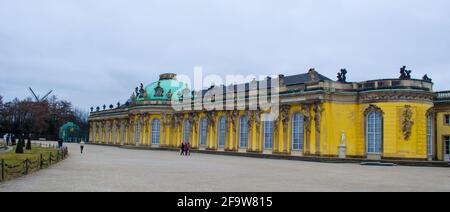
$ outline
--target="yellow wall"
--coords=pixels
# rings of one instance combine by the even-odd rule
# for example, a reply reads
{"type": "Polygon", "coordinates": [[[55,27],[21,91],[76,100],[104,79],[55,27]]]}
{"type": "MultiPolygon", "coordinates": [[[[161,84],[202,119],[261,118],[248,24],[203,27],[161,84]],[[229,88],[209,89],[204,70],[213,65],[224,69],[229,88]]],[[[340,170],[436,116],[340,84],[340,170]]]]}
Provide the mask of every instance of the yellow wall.
{"type": "Polygon", "coordinates": [[[450,111],[446,112],[438,112],[436,115],[436,124],[437,130],[436,130],[437,150],[437,156],[438,160],[444,160],[444,154],[443,156],[444,148],[444,144],[443,146],[444,141],[444,139],[443,141],[444,136],[450,136],[450,125],[446,125],[444,122],[444,116],[450,114],[450,111]]]}
{"type": "MultiPolygon", "coordinates": [[[[364,112],[370,104],[350,104],[330,102],[326,102],[322,104],[323,111],[321,115],[320,134],[320,149],[316,149],[316,143],[315,116],[313,107],[310,108],[311,126],[309,147],[311,155],[320,152],[324,156],[338,156],[338,146],[341,142],[341,133],[343,129],[346,136],[347,156],[366,157],[365,136],[365,121],[364,112]]],[[[391,102],[373,103],[383,111],[384,130],[383,143],[383,156],[398,158],[427,158],[426,131],[426,112],[434,105],[423,103],[391,102]],[[401,128],[402,113],[406,105],[412,106],[414,124],[412,128],[412,134],[410,140],[404,140],[401,128]]],[[[164,127],[161,114],[148,114],[148,125],[141,124],[141,145],[151,145],[152,122],[155,118],[160,120],[160,146],[178,147],[184,138],[184,125],[189,113],[185,113],[181,126],[172,127],[169,125],[164,127]]],[[[280,120],[278,128],[278,139],[274,139],[273,149],[274,153],[282,153],[285,149],[289,155],[291,151],[292,117],[296,112],[306,113],[300,105],[291,105],[289,116],[290,121],[286,133],[283,129],[283,124],[280,120]],[[284,133],[288,141],[284,143],[284,133]]],[[[239,111],[239,115],[236,120],[236,131],[233,136],[232,124],[230,122],[227,131],[228,138],[225,142],[225,149],[235,151],[239,150],[239,121],[241,116],[247,115],[245,111],[239,111]]],[[[249,136],[247,149],[251,151],[263,152],[263,122],[261,122],[258,136],[255,122],[249,136]]],[[[226,112],[221,111],[216,113],[215,126],[210,125],[208,130],[206,148],[211,149],[218,149],[218,140],[219,120],[221,116],[228,117],[226,112]]],[[[193,148],[199,148],[201,121],[205,116],[204,112],[198,112],[198,126],[191,126],[191,136],[189,140],[193,148]]],[[[135,128],[130,133],[129,126],[125,130],[125,139],[124,144],[130,144],[130,135],[133,144],[135,144],[135,128]]],[[[109,135],[110,144],[114,144],[112,127],[107,136],[103,127],[102,132],[102,144],[109,135]]],[[[438,134],[450,134],[450,126],[442,126],[438,124],[437,129],[438,134]]],[[[438,158],[442,159],[442,138],[438,136],[438,147],[441,151],[438,151],[438,158]]],[[[117,130],[117,144],[121,144],[122,130],[119,126],[117,130]]],[[[304,131],[304,151],[308,150],[306,136],[308,132],[304,131]]],[[[443,123],[443,114],[438,114],[437,123],[443,123]]],[[[138,116],[134,116],[134,122],[138,122],[138,116]]],[[[99,140],[100,136],[97,132],[95,140],[99,140]]],[[[93,135],[93,127],[90,131],[93,135]]]]}

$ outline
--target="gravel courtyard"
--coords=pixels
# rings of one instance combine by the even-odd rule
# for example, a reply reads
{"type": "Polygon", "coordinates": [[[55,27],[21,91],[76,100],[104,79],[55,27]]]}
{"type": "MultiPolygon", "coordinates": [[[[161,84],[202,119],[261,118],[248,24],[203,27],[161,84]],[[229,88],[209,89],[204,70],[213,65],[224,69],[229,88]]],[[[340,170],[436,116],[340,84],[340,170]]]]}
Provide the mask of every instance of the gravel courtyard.
{"type": "Polygon", "coordinates": [[[165,151],[132,150],[113,147],[87,145],[83,155],[79,155],[79,146],[75,144],[69,144],[70,157],[64,161],[49,168],[27,176],[0,184],[0,191],[177,191],[181,192],[202,191],[450,191],[450,168],[400,167],[384,167],[362,166],[355,164],[331,164],[307,162],[238,157],[202,154],[194,154],[189,157],[180,156],[175,152],[165,151]]]}

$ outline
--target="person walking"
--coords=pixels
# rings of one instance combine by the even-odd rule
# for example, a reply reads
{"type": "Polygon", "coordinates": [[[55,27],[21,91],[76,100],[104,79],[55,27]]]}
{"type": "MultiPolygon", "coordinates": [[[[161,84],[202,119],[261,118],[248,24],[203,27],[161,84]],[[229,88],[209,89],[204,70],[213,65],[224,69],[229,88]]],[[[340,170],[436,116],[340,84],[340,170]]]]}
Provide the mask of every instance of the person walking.
{"type": "Polygon", "coordinates": [[[80,148],[81,154],[83,154],[84,146],[85,143],[82,139],[80,143],[80,148]]]}
{"type": "Polygon", "coordinates": [[[189,148],[190,148],[189,142],[186,142],[185,146],[184,147],[184,151],[186,156],[190,155],[190,152],[189,148]]]}
{"type": "Polygon", "coordinates": [[[181,143],[180,155],[183,155],[184,153],[185,144],[184,141],[181,143]]]}

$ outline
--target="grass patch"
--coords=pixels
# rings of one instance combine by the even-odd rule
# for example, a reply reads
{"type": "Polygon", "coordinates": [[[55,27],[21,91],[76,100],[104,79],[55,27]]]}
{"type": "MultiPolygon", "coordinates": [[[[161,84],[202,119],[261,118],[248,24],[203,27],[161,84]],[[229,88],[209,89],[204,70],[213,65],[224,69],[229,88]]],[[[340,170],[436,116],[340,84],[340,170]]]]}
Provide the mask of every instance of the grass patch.
{"type": "Polygon", "coordinates": [[[12,151],[7,152],[3,153],[0,153],[0,160],[4,159],[7,164],[15,164],[20,163],[27,159],[34,161],[39,159],[41,154],[42,154],[44,159],[48,158],[51,152],[55,157],[57,153],[57,149],[52,148],[48,148],[42,147],[34,146],[33,145],[32,150],[26,150],[24,146],[24,153],[22,154],[16,154],[15,151],[15,146],[12,151]]]}

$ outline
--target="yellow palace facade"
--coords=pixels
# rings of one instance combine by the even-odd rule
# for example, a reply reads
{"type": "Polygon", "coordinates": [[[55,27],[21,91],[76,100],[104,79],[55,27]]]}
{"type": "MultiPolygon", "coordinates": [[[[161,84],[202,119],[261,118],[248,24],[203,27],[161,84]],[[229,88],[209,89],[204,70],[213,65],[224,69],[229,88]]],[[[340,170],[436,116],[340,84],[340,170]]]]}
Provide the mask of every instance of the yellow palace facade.
{"type": "Polygon", "coordinates": [[[449,160],[450,130],[450,92],[434,92],[432,80],[425,76],[421,79],[412,79],[408,70],[402,67],[399,78],[372,80],[361,82],[346,82],[346,70],[341,70],[336,81],[330,79],[311,69],[308,73],[289,76],[280,75],[276,78],[267,78],[267,81],[277,80],[276,92],[267,89],[257,80],[242,85],[216,86],[200,91],[191,91],[184,83],[177,81],[175,74],[161,74],[159,80],[144,87],[137,88],[127,103],[93,108],[89,118],[90,128],[89,143],[112,145],[131,145],[167,148],[178,148],[183,141],[189,142],[192,148],[210,151],[224,151],[301,156],[344,157],[351,158],[386,159],[449,160]],[[277,107],[260,107],[263,98],[277,107]],[[179,102],[183,109],[174,109],[173,101],[179,102]]]}

